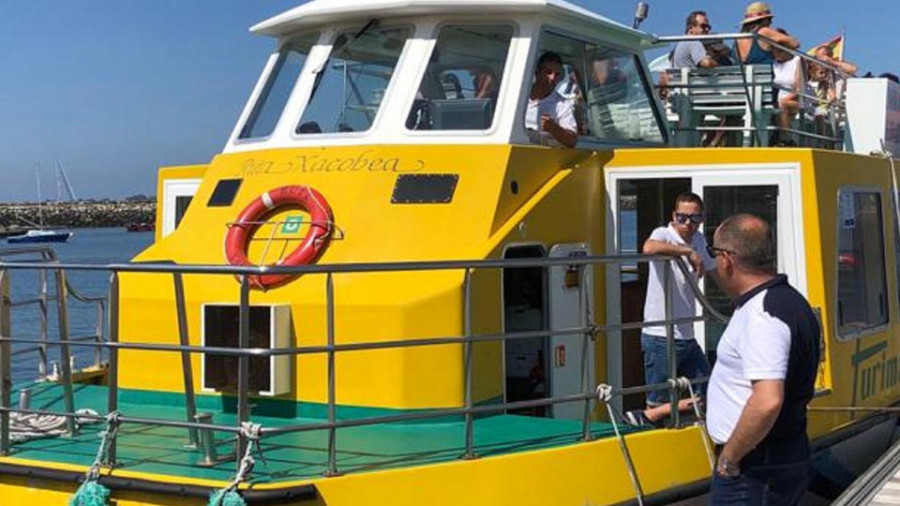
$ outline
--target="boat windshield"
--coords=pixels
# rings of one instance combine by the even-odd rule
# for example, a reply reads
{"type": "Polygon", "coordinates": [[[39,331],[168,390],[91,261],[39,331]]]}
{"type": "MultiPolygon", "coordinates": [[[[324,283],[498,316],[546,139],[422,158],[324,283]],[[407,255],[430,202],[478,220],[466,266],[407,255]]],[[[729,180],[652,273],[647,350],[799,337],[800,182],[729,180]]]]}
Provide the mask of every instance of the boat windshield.
{"type": "Polygon", "coordinates": [[[407,128],[413,130],[463,130],[470,129],[483,130],[491,127],[513,31],[511,26],[495,26],[480,25],[470,26],[450,25],[442,28],[406,122],[407,128]]]}
{"type": "Polygon", "coordinates": [[[406,40],[412,31],[410,27],[381,27],[371,23],[364,28],[343,32],[335,38],[331,54],[324,66],[318,71],[313,92],[296,128],[296,134],[306,134],[365,131],[370,128],[378,112],[385,92],[390,82],[406,40]]]}
{"type": "Polygon", "coordinates": [[[282,48],[277,61],[254,107],[240,132],[239,139],[245,139],[266,137],[273,132],[309,54],[319,35],[315,33],[305,35],[288,43],[282,48]]]}

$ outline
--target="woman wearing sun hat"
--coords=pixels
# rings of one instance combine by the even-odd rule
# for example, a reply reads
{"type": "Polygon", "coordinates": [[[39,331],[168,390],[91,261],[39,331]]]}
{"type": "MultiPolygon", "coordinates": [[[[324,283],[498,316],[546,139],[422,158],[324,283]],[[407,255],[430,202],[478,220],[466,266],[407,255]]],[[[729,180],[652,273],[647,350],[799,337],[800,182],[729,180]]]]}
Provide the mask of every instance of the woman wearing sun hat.
{"type": "MultiPolygon", "coordinates": [[[[792,36],[781,33],[770,27],[774,16],[768,3],[759,1],[751,3],[746,7],[741,29],[744,33],[755,33],[784,46],[794,49],[799,47],[799,41],[792,36]]],[[[774,62],[771,44],[763,39],[741,39],[737,40],[738,56],[744,64],[770,64],[774,62]]]]}

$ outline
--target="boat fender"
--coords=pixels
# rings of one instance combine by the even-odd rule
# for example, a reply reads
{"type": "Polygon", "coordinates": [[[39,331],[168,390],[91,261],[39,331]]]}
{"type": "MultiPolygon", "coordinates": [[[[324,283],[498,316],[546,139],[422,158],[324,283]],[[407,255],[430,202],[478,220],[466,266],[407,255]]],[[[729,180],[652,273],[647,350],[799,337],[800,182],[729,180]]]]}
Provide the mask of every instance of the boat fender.
{"type": "MultiPolygon", "coordinates": [[[[264,193],[245,207],[236,220],[230,225],[225,238],[225,253],[228,264],[236,266],[254,266],[247,257],[249,243],[258,227],[265,222],[265,218],[286,207],[299,207],[310,214],[310,226],[307,234],[301,243],[294,251],[273,265],[282,266],[296,266],[312,263],[322,252],[330,240],[333,228],[333,214],[328,202],[318,191],[307,185],[291,185],[277,188],[264,193]]],[[[258,274],[248,276],[251,287],[263,290],[283,283],[293,278],[295,274],[258,274]]]]}

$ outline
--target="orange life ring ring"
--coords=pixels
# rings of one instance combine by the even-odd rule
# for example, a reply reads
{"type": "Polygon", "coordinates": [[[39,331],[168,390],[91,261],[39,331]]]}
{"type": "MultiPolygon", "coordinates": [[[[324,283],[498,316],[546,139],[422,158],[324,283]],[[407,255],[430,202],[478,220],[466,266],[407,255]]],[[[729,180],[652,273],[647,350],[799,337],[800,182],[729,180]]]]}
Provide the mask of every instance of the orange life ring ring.
{"type": "MultiPolygon", "coordinates": [[[[294,266],[308,264],[315,260],[328,244],[332,233],[333,214],[325,198],[317,190],[305,185],[292,185],[277,188],[264,193],[245,207],[235,222],[230,225],[225,240],[225,252],[228,263],[235,266],[254,266],[247,257],[249,242],[255,231],[262,223],[266,217],[287,206],[298,206],[310,214],[310,224],[309,231],[303,241],[292,253],[275,264],[281,266],[294,266]]],[[[249,275],[249,282],[252,287],[264,290],[287,281],[296,275],[290,274],[249,275]]]]}

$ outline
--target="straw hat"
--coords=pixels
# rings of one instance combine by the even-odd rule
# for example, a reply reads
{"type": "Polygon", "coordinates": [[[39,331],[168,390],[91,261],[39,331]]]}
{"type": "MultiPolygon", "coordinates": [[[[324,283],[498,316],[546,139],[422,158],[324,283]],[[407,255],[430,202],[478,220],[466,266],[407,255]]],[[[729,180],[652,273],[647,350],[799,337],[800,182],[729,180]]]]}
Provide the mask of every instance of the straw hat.
{"type": "Polygon", "coordinates": [[[746,7],[744,18],[742,22],[742,25],[762,19],[775,17],[771,12],[769,4],[765,2],[760,1],[752,3],[746,7]]]}

